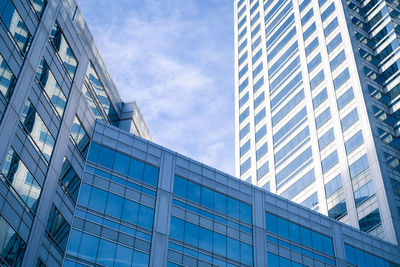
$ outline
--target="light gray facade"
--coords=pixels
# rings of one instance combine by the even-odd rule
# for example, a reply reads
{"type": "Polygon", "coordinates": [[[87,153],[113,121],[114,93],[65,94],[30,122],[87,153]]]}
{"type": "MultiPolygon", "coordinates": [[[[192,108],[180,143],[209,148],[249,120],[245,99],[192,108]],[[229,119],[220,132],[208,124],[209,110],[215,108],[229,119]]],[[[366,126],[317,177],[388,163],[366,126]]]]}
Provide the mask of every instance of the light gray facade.
{"type": "Polygon", "coordinates": [[[362,230],[396,244],[400,237],[400,162],[398,98],[399,78],[399,6],[397,1],[284,0],[280,1],[237,0],[234,5],[235,11],[235,71],[236,175],[244,180],[362,230]]]}

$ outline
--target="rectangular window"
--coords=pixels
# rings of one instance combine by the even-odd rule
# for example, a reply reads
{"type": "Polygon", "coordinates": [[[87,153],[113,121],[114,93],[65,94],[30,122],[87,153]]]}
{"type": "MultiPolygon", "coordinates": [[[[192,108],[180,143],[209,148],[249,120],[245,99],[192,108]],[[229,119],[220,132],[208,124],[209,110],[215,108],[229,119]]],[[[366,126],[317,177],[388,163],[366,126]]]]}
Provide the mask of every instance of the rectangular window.
{"type": "Polygon", "coordinates": [[[240,157],[241,157],[247,152],[250,150],[250,138],[247,142],[240,147],[240,157]]]}
{"type": "Polygon", "coordinates": [[[76,202],[78,197],[79,188],[81,183],[81,180],[69,162],[65,157],[64,159],[59,178],[62,183],[63,187],[72,199],[76,202]]]}
{"type": "Polygon", "coordinates": [[[47,0],[30,0],[31,5],[33,8],[33,9],[38,17],[38,18],[42,18],[41,17],[47,4],[47,0]]]}
{"type": "Polygon", "coordinates": [[[26,244],[22,238],[18,234],[4,218],[0,215],[0,234],[1,238],[0,247],[0,261],[6,266],[21,266],[25,251],[26,247],[26,244]]]}
{"type": "Polygon", "coordinates": [[[241,108],[249,99],[249,93],[247,92],[244,96],[240,98],[239,103],[239,108],[241,108]]]}
{"type": "Polygon", "coordinates": [[[302,202],[301,205],[310,209],[316,206],[317,204],[318,206],[318,196],[317,192],[314,192],[313,194],[302,202]]]}
{"type": "Polygon", "coordinates": [[[297,151],[299,148],[298,146],[305,140],[309,137],[309,129],[310,128],[306,127],[295,136],[286,144],[278,151],[276,152],[274,156],[275,160],[275,164],[278,163],[284,158],[289,156],[291,151],[292,151],[296,148],[297,151]]]}
{"type": "Polygon", "coordinates": [[[255,109],[265,100],[265,96],[263,91],[254,101],[254,109],[255,109]]]}
{"type": "Polygon", "coordinates": [[[265,162],[262,166],[257,169],[257,179],[259,180],[263,178],[269,171],[269,167],[268,162],[269,161],[265,162]]]}
{"type": "Polygon", "coordinates": [[[239,22],[238,26],[238,30],[239,29],[245,24],[247,17],[246,16],[239,22]]]}
{"type": "Polygon", "coordinates": [[[294,17],[293,12],[282,24],[275,32],[274,34],[266,36],[267,40],[267,50],[269,50],[274,43],[280,38],[281,38],[283,34],[288,30],[286,29],[292,25],[294,21],[294,17]]]}
{"type": "Polygon", "coordinates": [[[289,60],[290,60],[292,55],[297,52],[298,48],[298,44],[297,41],[287,49],[286,50],[274,64],[275,65],[270,66],[268,70],[268,73],[270,77],[271,80],[275,74],[280,70],[282,65],[284,64],[289,60]]]}
{"type": "Polygon", "coordinates": [[[246,110],[243,111],[239,116],[239,123],[242,123],[249,115],[249,109],[247,106],[246,110]]]}
{"type": "Polygon", "coordinates": [[[281,183],[284,179],[288,178],[291,173],[292,173],[300,167],[310,159],[312,158],[312,152],[311,147],[309,147],[299,155],[291,162],[284,168],[278,173],[276,175],[276,182],[277,184],[281,183]]]}
{"type": "Polygon", "coordinates": [[[353,99],[354,99],[354,94],[351,86],[347,91],[342,94],[337,100],[338,109],[340,110],[341,109],[345,106],[353,99]]]}
{"type": "Polygon", "coordinates": [[[333,128],[331,128],[323,135],[318,139],[319,149],[322,150],[335,139],[334,131],[333,128]]]}
{"type": "Polygon", "coordinates": [[[246,136],[249,132],[250,128],[250,123],[249,123],[241,129],[239,133],[239,135],[240,139],[241,139],[246,136]]]}
{"type": "Polygon", "coordinates": [[[251,33],[251,38],[252,38],[259,32],[261,27],[260,28],[260,24],[258,24],[251,33]]]}
{"type": "Polygon", "coordinates": [[[61,29],[58,23],[59,22],[56,22],[53,27],[53,28],[50,33],[50,41],[53,47],[57,53],[59,57],[59,58],[66,69],[68,74],[71,79],[72,80],[73,80],[77,67],[78,63],[76,58],[67,41],[62,30],[61,29]]]}
{"type": "Polygon", "coordinates": [[[303,36],[304,41],[306,41],[316,30],[316,26],[314,22],[304,31],[303,36]]]}
{"type": "Polygon", "coordinates": [[[327,89],[325,88],[313,98],[313,106],[315,110],[320,104],[321,104],[328,98],[327,89]]]}
{"type": "Polygon", "coordinates": [[[316,75],[315,76],[315,77],[311,79],[310,84],[310,89],[312,90],[314,89],[325,80],[323,79],[325,78],[323,69],[321,69],[321,71],[316,75]]]}
{"type": "Polygon", "coordinates": [[[329,107],[325,110],[319,115],[315,118],[316,127],[317,129],[321,127],[323,125],[328,121],[330,120],[331,116],[330,108],[329,107]]]}
{"type": "Polygon", "coordinates": [[[258,11],[257,13],[251,20],[251,26],[252,26],[257,22],[260,17],[260,13],[258,11]]]}
{"type": "Polygon", "coordinates": [[[265,143],[261,146],[259,146],[261,147],[257,149],[256,154],[256,159],[257,161],[265,155],[268,151],[268,145],[269,144],[265,143]]]}
{"type": "Polygon", "coordinates": [[[258,46],[261,42],[261,36],[260,36],[256,39],[257,40],[253,42],[252,47],[253,52],[258,46]]]}
{"type": "Polygon", "coordinates": [[[262,71],[263,67],[263,63],[261,62],[253,71],[253,77],[255,77],[262,71]]]}
{"type": "Polygon", "coordinates": [[[318,37],[317,37],[312,41],[311,41],[309,45],[305,48],[306,56],[307,56],[312,52],[313,52],[316,47],[318,47],[319,43],[318,41],[318,37]]]}
{"type": "Polygon", "coordinates": [[[299,6],[300,12],[302,12],[311,2],[311,0],[304,0],[299,6]]]}
{"type": "Polygon", "coordinates": [[[2,100],[6,100],[5,101],[6,104],[10,99],[12,94],[17,80],[16,77],[11,70],[9,66],[0,53],[0,91],[2,100]]]}
{"type": "Polygon", "coordinates": [[[252,8],[251,7],[250,11],[251,16],[258,7],[259,5],[259,3],[257,0],[256,4],[254,4],[252,8]]]}
{"type": "Polygon", "coordinates": [[[52,239],[56,243],[57,247],[57,248],[61,249],[62,252],[64,252],[66,248],[68,237],[70,229],[70,226],[60,212],[55,206],[56,205],[52,204],[46,228],[52,239]]]}
{"type": "Polygon", "coordinates": [[[239,66],[246,60],[248,56],[248,52],[246,51],[239,59],[238,64],[239,66]]]}
{"type": "Polygon", "coordinates": [[[265,125],[263,126],[256,132],[255,137],[256,142],[258,142],[261,138],[265,136],[267,129],[265,125]]]}
{"type": "Polygon", "coordinates": [[[18,48],[22,54],[26,55],[29,48],[32,40],[32,36],[29,31],[26,25],[11,0],[3,0],[0,4],[0,13],[1,23],[8,29],[8,33],[14,43],[18,48]]]}
{"type": "Polygon", "coordinates": [[[284,106],[272,117],[272,125],[274,126],[281,120],[291,111],[292,111],[294,107],[300,103],[304,98],[304,92],[305,91],[301,90],[284,106]]]}
{"type": "Polygon", "coordinates": [[[304,176],[299,179],[285,190],[285,191],[280,194],[280,196],[285,197],[283,198],[291,199],[315,181],[315,174],[313,169],[311,169],[311,170],[304,175],[304,176]]]}
{"type": "Polygon", "coordinates": [[[332,33],[334,29],[336,29],[338,25],[338,21],[336,17],[335,19],[331,20],[333,21],[331,22],[325,27],[324,32],[325,37],[327,37],[332,33]]]}
{"type": "Polygon", "coordinates": [[[352,125],[357,121],[358,121],[358,117],[357,108],[354,109],[341,119],[341,124],[343,133],[345,131],[352,125]]]}
{"type": "Polygon", "coordinates": [[[240,53],[247,45],[247,39],[246,39],[239,45],[238,50],[238,54],[240,54],[240,53]]]}
{"type": "Polygon", "coordinates": [[[246,78],[239,86],[239,93],[241,93],[248,85],[248,78],[246,78]]]}
{"type": "Polygon", "coordinates": [[[344,50],[342,50],[336,57],[332,59],[330,63],[331,71],[334,71],[339,65],[340,67],[340,65],[346,58],[346,56],[344,50]]]}
{"type": "Polygon", "coordinates": [[[345,200],[342,201],[330,209],[328,211],[328,216],[331,218],[336,220],[344,216],[347,212],[347,208],[345,200]]]}
{"type": "Polygon", "coordinates": [[[246,27],[239,33],[238,37],[238,41],[239,41],[246,35],[247,31],[247,27],[246,27]]]}
{"type": "Polygon", "coordinates": [[[262,77],[254,84],[253,88],[253,92],[256,93],[264,84],[264,78],[262,77]]]}
{"type": "Polygon", "coordinates": [[[300,67],[300,61],[299,57],[297,57],[287,66],[286,66],[284,70],[271,82],[270,83],[270,92],[272,93],[280,87],[288,78],[294,72],[300,67]]]}
{"type": "Polygon", "coordinates": [[[342,41],[342,38],[340,33],[339,33],[327,44],[327,49],[329,55],[342,41]]]}
{"type": "Polygon", "coordinates": [[[248,65],[246,64],[239,72],[239,80],[247,73],[248,69],[248,65]]]}
{"type": "Polygon", "coordinates": [[[293,28],[286,36],[282,38],[282,39],[276,46],[272,51],[268,51],[268,53],[267,58],[270,63],[274,57],[284,48],[286,44],[288,44],[291,39],[295,36],[296,32],[296,28],[293,28]]]}
{"type": "Polygon", "coordinates": [[[34,214],[36,211],[42,188],[33,176],[24,163],[14,150],[13,148],[10,148],[6,157],[1,174],[1,177],[19,198],[29,209],[30,213],[34,214]]]}
{"type": "Polygon", "coordinates": [[[36,77],[38,81],[39,86],[43,89],[44,94],[59,118],[62,118],[66,105],[67,99],[55,77],[50,69],[50,68],[46,61],[42,58],[36,74],[36,77]]]}
{"type": "Polygon", "coordinates": [[[358,206],[375,194],[374,189],[373,181],[372,180],[366,184],[354,192],[355,203],[357,207],[358,206]]]}
{"type": "Polygon", "coordinates": [[[240,18],[246,10],[246,5],[242,7],[242,8],[238,13],[238,18],[240,18]]]}
{"type": "Polygon", "coordinates": [[[304,24],[308,22],[313,16],[313,9],[311,8],[301,19],[301,23],[304,27],[304,24]]]}
{"type": "Polygon", "coordinates": [[[308,63],[307,68],[308,66],[308,71],[311,72],[322,62],[322,59],[320,53],[319,53],[308,63]]]}
{"type": "Polygon", "coordinates": [[[331,5],[329,5],[321,15],[321,18],[323,22],[335,11],[335,6],[333,2],[332,1],[331,5]]]}
{"type": "Polygon", "coordinates": [[[292,80],[288,82],[286,86],[279,90],[276,96],[271,99],[271,109],[272,109],[276,108],[279,103],[282,103],[282,100],[285,99],[285,96],[296,89],[301,85],[302,81],[302,76],[300,71],[296,76],[292,78],[292,80]]]}
{"type": "Polygon", "coordinates": [[[380,216],[379,209],[377,209],[375,210],[363,218],[359,220],[360,230],[366,232],[368,232],[372,230],[381,224],[381,220],[380,216]]]}
{"type": "Polygon", "coordinates": [[[334,89],[336,90],[350,78],[350,75],[348,69],[346,68],[343,72],[338,75],[333,81],[334,85],[334,89]]]}
{"type": "Polygon", "coordinates": [[[331,169],[334,166],[338,163],[338,155],[336,150],[335,150],[324,159],[321,161],[322,171],[324,173],[331,169]]]}
{"type": "Polygon", "coordinates": [[[38,113],[36,109],[33,105],[30,99],[28,98],[23,109],[20,119],[21,124],[25,132],[29,137],[37,151],[42,155],[46,162],[49,162],[54,148],[55,140],[48,128],[38,113]]]}
{"type": "Polygon", "coordinates": [[[307,114],[306,108],[305,107],[301,110],[291,119],[281,128],[276,132],[273,136],[274,145],[276,145],[285,135],[289,133],[292,128],[301,123],[306,116],[307,114]]]}
{"type": "Polygon", "coordinates": [[[75,115],[75,117],[74,122],[72,126],[70,136],[76,146],[81,154],[86,158],[88,146],[89,144],[89,137],[79,120],[75,115]]]}
{"type": "Polygon", "coordinates": [[[361,129],[360,131],[359,131],[349,139],[345,142],[345,145],[346,153],[349,154],[353,151],[363,143],[363,137],[361,129]]]}
{"type": "Polygon", "coordinates": [[[325,185],[325,189],[326,197],[328,197],[335,193],[336,192],[341,188],[342,188],[343,184],[342,183],[342,179],[341,174],[339,174],[325,185]]]}
{"type": "Polygon", "coordinates": [[[254,64],[262,55],[262,49],[259,49],[257,53],[253,55],[255,56],[252,57],[252,63],[254,64]]]}
{"type": "Polygon", "coordinates": [[[363,172],[367,169],[369,168],[368,158],[366,154],[365,153],[362,157],[349,166],[350,176],[351,179],[353,179],[363,172]]]}
{"type": "Polygon", "coordinates": [[[255,125],[257,125],[264,117],[265,119],[266,113],[264,107],[261,111],[260,109],[260,112],[257,113],[255,117],[255,125]]]}
{"type": "Polygon", "coordinates": [[[248,158],[247,160],[240,165],[240,175],[243,175],[249,168],[250,170],[251,164],[251,158],[248,158]]]}

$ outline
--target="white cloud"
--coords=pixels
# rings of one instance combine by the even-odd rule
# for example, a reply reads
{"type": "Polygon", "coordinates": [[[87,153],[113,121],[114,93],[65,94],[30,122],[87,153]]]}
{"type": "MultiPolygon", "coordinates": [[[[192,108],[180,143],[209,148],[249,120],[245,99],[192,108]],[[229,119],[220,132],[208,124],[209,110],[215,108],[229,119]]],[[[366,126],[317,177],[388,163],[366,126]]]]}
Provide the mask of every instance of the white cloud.
{"type": "Polygon", "coordinates": [[[136,100],[154,139],[157,143],[231,174],[234,172],[233,64],[233,35],[231,1],[198,1],[188,0],[130,1],[126,0],[114,1],[106,1],[99,5],[97,0],[85,0],[81,7],[97,44],[124,101],[136,100]]]}

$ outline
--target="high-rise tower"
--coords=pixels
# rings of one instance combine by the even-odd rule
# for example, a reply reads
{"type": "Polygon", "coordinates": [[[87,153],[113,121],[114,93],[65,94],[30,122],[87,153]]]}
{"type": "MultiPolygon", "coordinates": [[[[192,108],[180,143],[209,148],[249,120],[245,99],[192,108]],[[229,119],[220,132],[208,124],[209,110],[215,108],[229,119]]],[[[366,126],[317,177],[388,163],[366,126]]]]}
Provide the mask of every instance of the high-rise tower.
{"type": "Polygon", "coordinates": [[[376,1],[302,0],[236,0],[235,5],[235,70],[236,174],[244,180],[367,232],[397,244],[400,240],[400,119],[399,106],[400,93],[399,2],[395,0],[376,1]]]}

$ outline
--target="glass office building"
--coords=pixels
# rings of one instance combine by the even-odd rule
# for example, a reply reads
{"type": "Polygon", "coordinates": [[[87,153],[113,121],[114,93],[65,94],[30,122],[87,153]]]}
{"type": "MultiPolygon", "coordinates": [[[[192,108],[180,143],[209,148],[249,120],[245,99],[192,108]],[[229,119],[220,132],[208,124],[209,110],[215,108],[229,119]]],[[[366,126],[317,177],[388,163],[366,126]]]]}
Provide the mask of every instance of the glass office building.
{"type": "Polygon", "coordinates": [[[38,0],[0,0],[0,7],[0,181],[0,266],[58,266],[62,265],[86,161],[88,149],[96,119],[121,128],[147,139],[151,139],[150,135],[135,103],[123,103],[98,52],[91,35],[74,1],[38,0]]]}
{"type": "Polygon", "coordinates": [[[1,0],[0,5],[0,168],[0,266],[24,266],[47,267],[60,266],[241,266],[341,266],[346,265],[400,266],[400,248],[256,187],[150,142],[151,137],[135,103],[123,103],[97,50],[92,37],[74,1],[40,0],[1,0]]]}
{"type": "Polygon", "coordinates": [[[400,115],[399,111],[400,65],[399,41],[400,35],[400,10],[398,1],[324,0],[236,0],[234,4],[235,58],[235,111],[236,175],[243,180],[359,229],[396,244],[400,242],[400,115]]]}

